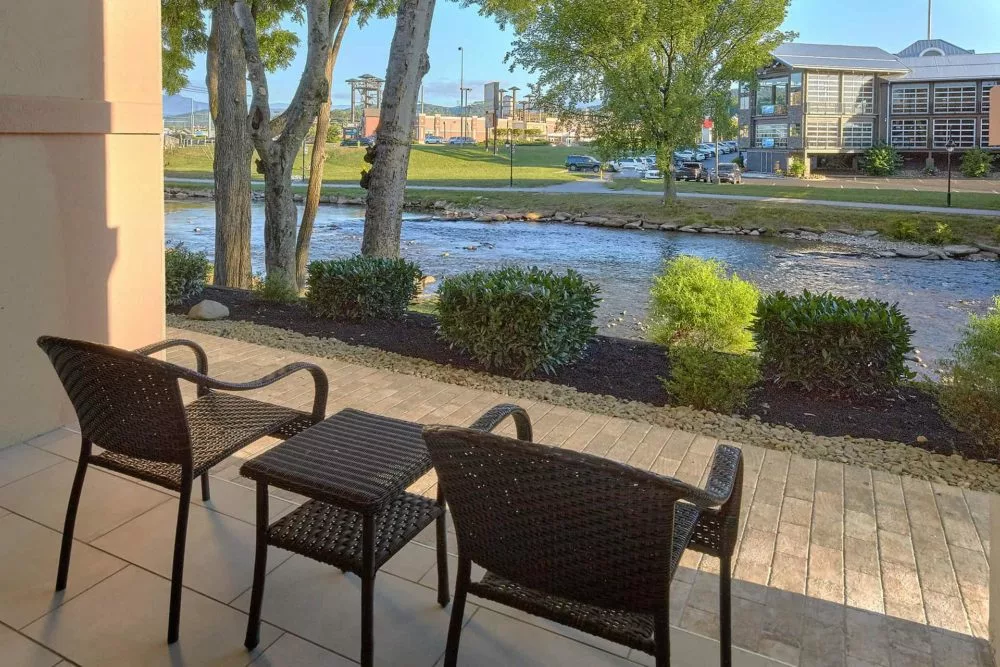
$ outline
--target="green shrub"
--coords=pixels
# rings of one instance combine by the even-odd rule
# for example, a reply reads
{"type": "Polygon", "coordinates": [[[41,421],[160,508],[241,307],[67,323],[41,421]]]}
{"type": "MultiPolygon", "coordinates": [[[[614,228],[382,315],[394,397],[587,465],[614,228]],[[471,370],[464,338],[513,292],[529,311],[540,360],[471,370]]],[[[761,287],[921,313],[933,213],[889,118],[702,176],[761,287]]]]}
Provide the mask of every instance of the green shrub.
{"type": "Polygon", "coordinates": [[[991,169],[994,159],[994,155],[984,149],[978,147],[969,150],[962,156],[961,163],[961,172],[967,177],[984,177],[988,175],[991,169]]]}
{"type": "Polygon", "coordinates": [[[1000,244],[1000,225],[997,225],[993,230],[992,234],[994,242],[1000,244]]]}
{"type": "Polygon", "coordinates": [[[477,271],[444,279],[438,291],[438,309],[441,337],[452,345],[465,351],[486,367],[525,376],[539,369],[550,374],[558,367],[577,360],[597,330],[593,325],[599,287],[570,269],[564,276],[535,268],[505,267],[491,271],[477,271]]]}
{"type": "Polygon", "coordinates": [[[681,256],[665,263],[663,272],[653,280],[649,316],[650,340],[665,346],[680,344],[723,352],[740,353],[752,349],[752,336],[749,330],[757,307],[759,293],[756,287],[735,275],[727,278],[724,265],[715,260],[681,256]]]}
{"type": "Polygon", "coordinates": [[[258,274],[254,274],[251,279],[251,292],[256,299],[271,303],[286,304],[295,303],[299,298],[297,290],[289,286],[286,282],[279,280],[275,277],[258,274]]]}
{"type": "Polygon", "coordinates": [[[670,349],[670,378],[663,383],[674,403],[692,406],[697,409],[711,410],[724,413],[733,413],[746,405],[750,389],[761,379],[757,358],[749,354],[728,354],[685,345],[678,345],[670,349]]]}
{"type": "Polygon", "coordinates": [[[745,161],[742,155],[739,155],[733,159],[732,163],[736,165],[741,169],[745,169],[745,161]]]}
{"type": "Polygon", "coordinates": [[[803,178],[805,175],[805,163],[800,160],[790,160],[788,166],[788,170],[787,172],[789,176],[797,178],[803,178]]]}
{"type": "Polygon", "coordinates": [[[417,282],[421,276],[420,268],[416,264],[397,258],[380,258],[358,255],[347,259],[315,261],[308,265],[308,290],[305,298],[311,311],[316,315],[322,317],[354,319],[399,319],[404,315],[410,302],[417,294],[417,282]]]}
{"type": "Polygon", "coordinates": [[[935,230],[925,235],[923,240],[927,243],[938,245],[945,245],[954,243],[960,240],[947,223],[939,222],[935,224],[935,230]]]}
{"type": "Polygon", "coordinates": [[[184,243],[179,243],[166,247],[165,254],[165,271],[166,305],[178,305],[187,300],[196,297],[201,294],[211,274],[212,266],[204,252],[193,252],[184,247],[184,243]]]}
{"type": "Polygon", "coordinates": [[[760,354],[765,377],[783,386],[790,385],[806,391],[818,390],[838,395],[862,396],[880,393],[914,376],[906,367],[904,356],[912,350],[910,339],[913,331],[897,306],[869,299],[851,300],[827,293],[818,295],[807,292],[794,297],[781,292],[761,299],[754,328],[754,335],[760,354]]]}
{"type": "Polygon", "coordinates": [[[1000,454],[1000,297],[995,297],[993,311],[984,316],[972,315],[962,338],[953,351],[953,358],[945,363],[945,376],[939,390],[940,405],[945,416],[955,427],[970,434],[983,449],[983,454],[995,458],[1000,454]]]}
{"type": "Polygon", "coordinates": [[[918,242],[922,239],[922,234],[920,228],[915,222],[908,220],[897,220],[888,231],[887,235],[891,238],[898,240],[907,241],[918,242]]]}
{"type": "Polygon", "coordinates": [[[903,162],[902,158],[894,147],[887,145],[878,145],[867,149],[862,157],[861,162],[862,167],[867,174],[873,176],[889,176],[895,174],[899,169],[903,162]]]}

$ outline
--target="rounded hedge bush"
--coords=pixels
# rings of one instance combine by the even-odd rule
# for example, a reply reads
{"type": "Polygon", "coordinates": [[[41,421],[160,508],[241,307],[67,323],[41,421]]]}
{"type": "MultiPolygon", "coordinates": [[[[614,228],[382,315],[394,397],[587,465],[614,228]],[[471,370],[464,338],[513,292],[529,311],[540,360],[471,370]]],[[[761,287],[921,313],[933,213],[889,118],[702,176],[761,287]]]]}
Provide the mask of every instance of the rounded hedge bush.
{"type": "Polygon", "coordinates": [[[352,319],[399,319],[404,315],[410,302],[417,294],[417,282],[421,276],[420,268],[416,264],[397,258],[381,258],[358,255],[351,258],[310,262],[308,269],[308,288],[306,296],[307,305],[312,313],[321,317],[352,319]]]}
{"type": "Polygon", "coordinates": [[[732,414],[746,405],[751,388],[760,380],[758,360],[753,354],[728,354],[686,345],[676,345],[669,351],[670,367],[670,377],[664,383],[665,388],[674,403],[685,405],[700,409],[732,414]]]}
{"type": "Polygon", "coordinates": [[[599,287],[571,269],[564,276],[535,268],[505,267],[494,271],[476,271],[444,279],[438,291],[438,311],[441,337],[453,346],[463,350],[489,369],[504,371],[522,377],[539,370],[552,374],[558,367],[577,360],[596,331],[594,323],[599,287]]]}
{"type": "Polygon", "coordinates": [[[178,305],[201,294],[212,271],[212,265],[204,252],[195,252],[187,249],[182,242],[166,247],[165,254],[165,293],[167,305],[178,305]]]}
{"type": "Polygon", "coordinates": [[[943,413],[955,427],[970,434],[980,446],[984,455],[994,458],[1000,456],[1000,297],[995,297],[992,312],[984,316],[972,315],[962,338],[953,351],[953,358],[945,363],[945,376],[940,388],[940,403],[943,413]]]}
{"type": "Polygon", "coordinates": [[[720,352],[742,353],[752,349],[753,341],[749,328],[753,321],[760,294],[755,286],[735,275],[727,277],[724,265],[716,260],[685,256],[681,256],[665,263],[662,274],[654,278],[650,294],[649,339],[664,346],[682,345],[695,346],[720,352]]]}
{"type": "Polygon", "coordinates": [[[905,356],[912,350],[911,339],[913,331],[897,306],[870,299],[851,300],[826,293],[817,295],[807,292],[793,297],[780,291],[761,300],[753,330],[765,377],[782,386],[790,385],[806,391],[819,390],[835,395],[858,396],[878,394],[914,376],[906,367],[905,356]]]}

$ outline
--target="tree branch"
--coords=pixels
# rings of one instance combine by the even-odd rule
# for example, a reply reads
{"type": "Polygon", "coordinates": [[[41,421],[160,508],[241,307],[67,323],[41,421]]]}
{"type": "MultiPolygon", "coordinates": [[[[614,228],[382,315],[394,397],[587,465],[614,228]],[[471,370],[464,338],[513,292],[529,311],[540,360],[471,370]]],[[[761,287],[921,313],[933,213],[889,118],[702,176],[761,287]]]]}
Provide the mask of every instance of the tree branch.
{"type": "Polygon", "coordinates": [[[248,75],[252,88],[252,98],[247,120],[249,133],[261,158],[267,160],[270,156],[273,135],[270,126],[270,113],[269,96],[266,72],[261,57],[254,16],[244,0],[231,0],[237,23],[239,25],[247,61],[248,75]]]}

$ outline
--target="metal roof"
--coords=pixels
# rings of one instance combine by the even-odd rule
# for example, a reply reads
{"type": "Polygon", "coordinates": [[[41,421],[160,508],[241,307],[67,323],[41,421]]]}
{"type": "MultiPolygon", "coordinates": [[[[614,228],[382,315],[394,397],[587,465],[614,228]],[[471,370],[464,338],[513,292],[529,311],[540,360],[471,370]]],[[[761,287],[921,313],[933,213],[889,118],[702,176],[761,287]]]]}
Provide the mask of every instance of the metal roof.
{"type": "Polygon", "coordinates": [[[899,59],[911,70],[897,80],[916,81],[927,81],[950,80],[954,81],[980,79],[1000,79],[1000,52],[991,54],[977,54],[915,57],[899,59]]]}
{"type": "Polygon", "coordinates": [[[901,58],[907,58],[920,57],[923,52],[929,49],[939,49],[943,55],[962,55],[973,54],[974,51],[967,50],[960,47],[945,40],[939,39],[926,39],[916,41],[896,54],[901,58]]]}
{"type": "Polygon", "coordinates": [[[875,72],[904,73],[909,70],[896,56],[876,47],[791,43],[785,43],[774,49],[771,54],[780,62],[790,67],[806,69],[870,71],[875,72]]]}

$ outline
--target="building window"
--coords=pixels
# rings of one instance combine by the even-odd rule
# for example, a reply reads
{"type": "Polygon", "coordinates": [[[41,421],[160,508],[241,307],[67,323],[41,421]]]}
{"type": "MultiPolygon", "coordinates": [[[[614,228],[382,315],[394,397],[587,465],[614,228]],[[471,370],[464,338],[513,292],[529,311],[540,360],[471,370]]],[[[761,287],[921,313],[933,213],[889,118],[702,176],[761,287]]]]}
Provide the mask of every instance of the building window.
{"type": "Polygon", "coordinates": [[[870,148],[873,144],[873,135],[874,123],[871,121],[852,121],[850,122],[845,122],[843,129],[843,147],[856,149],[863,148],[870,148]]]}
{"type": "Polygon", "coordinates": [[[792,123],[789,127],[789,137],[802,137],[802,132],[801,123],[792,123]]]}
{"type": "Polygon", "coordinates": [[[976,113],[977,87],[975,83],[948,83],[946,84],[936,84],[934,90],[934,113],[976,113]]]}
{"type": "Polygon", "coordinates": [[[985,81],[982,83],[981,112],[984,114],[988,114],[990,109],[990,92],[993,87],[998,85],[1000,82],[994,81],[985,81]]]}
{"type": "Polygon", "coordinates": [[[983,116],[981,120],[980,147],[987,148],[990,148],[989,125],[989,116],[983,116]]]}
{"type": "Polygon", "coordinates": [[[793,72],[790,76],[789,99],[789,106],[801,106],[802,102],[802,96],[803,74],[800,72],[793,72]]]}
{"type": "Polygon", "coordinates": [[[777,79],[767,79],[758,81],[757,102],[757,115],[767,116],[772,115],[786,115],[788,103],[788,79],[784,77],[777,79]]]}
{"type": "Polygon", "coordinates": [[[806,112],[812,114],[840,114],[840,76],[835,74],[823,74],[809,73],[807,83],[807,107],[806,112]]]}
{"type": "Polygon", "coordinates": [[[873,114],[875,110],[875,88],[874,77],[869,75],[844,75],[843,84],[843,96],[844,114],[873,114]]]}
{"type": "Polygon", "coordinates": [[[976,119],[970,118],[960,118],[956,119],[935,119],[933,129],[933,144],[935,148],[946,148],[950,139],[956,148],[971,148],[975,146],[976,128],[976,119]]]}
{"type": "Polygon", "coordinates": [[[914,119],[910,120],[892,120],[890,134],[890,142],[893,147],[904,149],[926,148],[928,143],[928,121],[925,119],[914,119]]]}
{"type": "Polygon", "coordinates": [[[739,105],[740,110],[750,110],[750,90],[748,84],[740,84],[739,90],[740,106],[739,105]]]}
{"type": "Polygon", "coordinates": [[[806,126],[806,140],[808,148],[838,148],[840,145],[839,130],[839,121],[836,119],[808,119],[806,126]]]}
{"type": "Polygon", "coordinates": [[[891,112],[893,115],[900,114],[908,114],[927,113],[929,110],[929,93],[928,86],[924,85],[920,86],[892,86],[891,112]]]}
{"type": "Polygon", "coordinates": [[[787,148],[788,124],[758,124],[756,127],[756,133],[755,146],[765,148],[787,148]]]}

